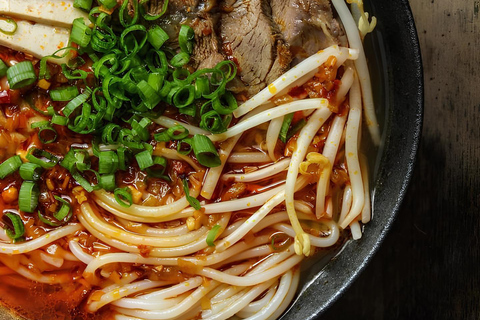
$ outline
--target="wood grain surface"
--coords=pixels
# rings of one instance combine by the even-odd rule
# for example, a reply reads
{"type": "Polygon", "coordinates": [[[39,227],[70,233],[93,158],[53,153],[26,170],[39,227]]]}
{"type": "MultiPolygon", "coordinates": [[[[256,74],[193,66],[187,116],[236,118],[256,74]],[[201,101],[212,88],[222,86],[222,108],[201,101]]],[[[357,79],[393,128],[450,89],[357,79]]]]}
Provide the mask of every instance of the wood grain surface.
{"type": "Polygon", "coordinates": [[[468,0],[410,0],[420,40],[424,67],[425,83],[425,113],[422,140],[414,176],[405,201],[392,229],[378,253],[367,268],[342,298],[333,305],[320,319],[480,319],[480,84],[480,26],[479,13],[480,1],[468,0]]]}

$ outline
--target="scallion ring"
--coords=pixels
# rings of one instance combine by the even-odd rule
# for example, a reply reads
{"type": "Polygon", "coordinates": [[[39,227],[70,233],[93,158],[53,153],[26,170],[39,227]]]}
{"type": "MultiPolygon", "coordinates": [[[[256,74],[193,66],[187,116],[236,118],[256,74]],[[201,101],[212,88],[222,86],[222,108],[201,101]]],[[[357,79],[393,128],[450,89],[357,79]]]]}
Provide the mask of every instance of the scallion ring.
{"type": "Polygon", "coordinates": [[[0,164],[0,179],[4,179],[7,176],[15,172],[21,167],[22,163],[21,157],[17,155],[16,155],[9,158],[0,164]]]}
{"type": "Polygon", "coordinates": [[[38,204],[39,192],[39,187],[35,182],[31,181],[24,181],[20,187],[18,205],[20,210],[29,213],[33,213],[38,204]]]}

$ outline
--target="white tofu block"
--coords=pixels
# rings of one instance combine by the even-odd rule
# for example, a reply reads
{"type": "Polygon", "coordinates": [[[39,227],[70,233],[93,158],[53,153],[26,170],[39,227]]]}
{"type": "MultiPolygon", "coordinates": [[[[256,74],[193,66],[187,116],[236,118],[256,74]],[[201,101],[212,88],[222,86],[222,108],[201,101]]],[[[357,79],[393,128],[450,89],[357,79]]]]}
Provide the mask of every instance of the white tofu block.
{"type": "MultiPolygon", "coordinates": [[[[12,35],[7,35],[0,32],[0,45],[19,51],[30,54],[38,58],[50,55],[62,48],[68,46],[70,32],[70,28],[46,25],[38,23],[34,24],[27,21],[17,21],[17,31],[12,35]]],[[[51,62],[60,64],[62,63],[66,63],[68,59],[64,58],[65,59],[51,59],[51,62]]]]}
{"type": "Polygon", "coordinates": [[[87,23],[88,19],[88,15],[83,11],[73,7],[73,0],[49,0],[0,0],[0,13],[5,15],[10,16],[24,20],[28,20],[50,25],[67,27],[72,25],[73,20],[80,17],[84,18],[87,23]]]}

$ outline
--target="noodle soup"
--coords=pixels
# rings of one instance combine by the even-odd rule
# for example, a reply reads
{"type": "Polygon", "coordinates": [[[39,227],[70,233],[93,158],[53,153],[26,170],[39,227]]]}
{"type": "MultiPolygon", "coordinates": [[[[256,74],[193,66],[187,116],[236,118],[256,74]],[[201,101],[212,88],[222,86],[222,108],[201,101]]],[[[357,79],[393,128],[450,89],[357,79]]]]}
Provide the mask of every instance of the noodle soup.
{"type": "Polygon", "coordinates": [[[307,19],[302,34],[310,32],[318,40],[302,42],[278,26],[267,32],[259,27],[281,20],[280,2],[270,1],[267,12],[260,1],[226,3],[222,6],[206,2],[116,1],[76,1],[59,6],[75,18],[67,21],[46,15],[34,24],[24,24],[25,14],[13,5],[10,13],[16,19],[4,18],[10,26],[1,48],[0,135],[0,208],[2,212],[0,238],[0,298],[7,306],[30,319],[228,319],[232,317],[255,319],[277,319],[292,301],[300,278],[300,264],[308,257],[318,257],[341,246],[346,238],[360,239],[371,214],[366,156],[360,153],[361,133],[364,122],[374,144],[379,142],[379,129],[376,120],[362,40],[376,23],[368,20],[361,3],[357,4],[362,22],[359,32],[353,17],[344,1],[333,1],[336,19],[329,2],[317,0],[312,7],[329,25],[329,32],[307,19]],[[58,46],[59,51],[41,55],[26,43],[19,52],[18,44],[7,45],[22,31],[58,23],[70,23],[68,46],[58,46]],[[254,36],[245,48],[231,25],[241,20],[254,36]],[[270,45],[271,53],[260,50],[258,69],[248,69],[257,44],[270,45]],[[259,23],[249,26],[251,13],[259,23]],[[271,65],[264,73],[262,61],[271,65]]]}

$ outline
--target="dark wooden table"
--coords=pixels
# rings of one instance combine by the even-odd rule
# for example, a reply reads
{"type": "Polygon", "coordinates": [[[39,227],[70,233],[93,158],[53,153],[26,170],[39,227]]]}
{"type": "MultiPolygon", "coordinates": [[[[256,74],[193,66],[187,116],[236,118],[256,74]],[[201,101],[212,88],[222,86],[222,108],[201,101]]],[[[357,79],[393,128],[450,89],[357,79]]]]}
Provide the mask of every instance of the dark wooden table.
{"type": "Polygon", "coordinates": [[[423,59],[425,82],[425,115],[421,145],[412,182],[401,210],[390,232],[378,253],[350,289],[320,319],[480,319],[480,51],[480,25],[479,14],[480,0],[410,0],[419,35],[423,59]]]}

